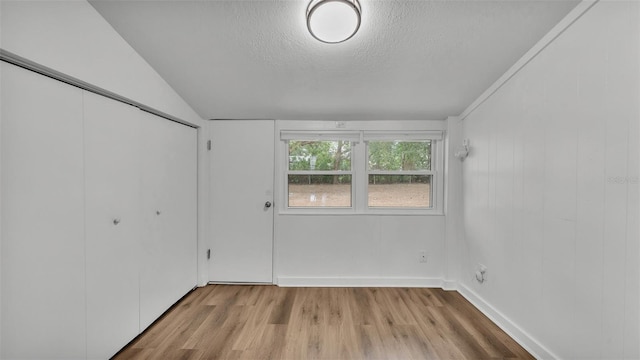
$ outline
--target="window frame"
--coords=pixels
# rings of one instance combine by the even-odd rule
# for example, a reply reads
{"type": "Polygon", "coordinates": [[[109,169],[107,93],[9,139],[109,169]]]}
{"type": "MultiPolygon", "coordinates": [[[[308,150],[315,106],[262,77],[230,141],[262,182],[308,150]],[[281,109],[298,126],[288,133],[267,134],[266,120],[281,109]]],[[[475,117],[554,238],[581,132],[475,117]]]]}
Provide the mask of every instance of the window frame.
{"type": "Polygon", "coordinates": [[[365,154],[367,161],[365,165],[365,176],[366,180],[365,185],[367,195],[365,200],[366,204],[367,212],[372,213],[376,213],[380,212],[385,213],[389,211],[408,211],[431,210],[436,207],[436,200],[434,196],[434,184],[436,181],[437,173],[434,169],[434,153],[437,157],[437,144],[440,140],[424,139],[396,139],[391,133],[388,138],[371,140],[365,140],[365,154]],[[422,175],[431,176],[429,200],[430,202],[430,207],[377,207],[369,205],[369,175],[404,175],[408,176],[415,175],[422,175]],[[403,142],[415,142],[430,141],[430,170],[373,170],[369,169],[369,141],[392,142],[396,141],[403,142]]]}
{"type": "MultiPolygon", "coordinates": [[[[276,147],[276,198],[278,202],[277,209],[279,215],[444,215],[444,175],[446,122],[435,120],[359,121],[277,120],[275,133],[276,147]],[[397,173],[393,175],[431,175],[431,208],[401,207],[368,207],[368,174],[378,174],[378,171],[369,171],[367,142],[372,140],[389,141],[431,140],[431,170],[426,170],[397,173]],[[289,171],[289,140],[345,140],[345,137],[351,140],[351,171],[319,171],[312,175],[351,175],[351,207],[288,207],[288,175],[301,175],[299,170],[289,171]]],[[[302,175],[309,175],[311,171],[302,171],[302,175]]]]}
{"type": "Polygon", "coordinates": [[[326,209],[336,211],[347,211],[351,212],[355,210],[355,206],[354,173],[353,154],[354,142],[349,139],[340,138],[339,134],[330,134],[326,133],[320,134],[317,138],[310,134],[304,134],[300,133],[299,138],[291,139],[285,139],[285,150],[286,166],[284,178],[285,188],[285,206],[287,210],[301,210],[306,212],[309,209],[317,210],[320,209],[326,209]],[[316,175],[351,175],[351,198],[349,207],[335,206],[323,206],[295,207],[289,206],[289,182],[288,180],[290,175],[307,175],[311,176],[316,175]],[[300,140],[317,141],[350,141],[350,170],[289,170],[290,159],[289,146],[289,141],[302,141],[300,140]],[[338,139],[333,139],[332,136],[338,137],[338,139]]]}

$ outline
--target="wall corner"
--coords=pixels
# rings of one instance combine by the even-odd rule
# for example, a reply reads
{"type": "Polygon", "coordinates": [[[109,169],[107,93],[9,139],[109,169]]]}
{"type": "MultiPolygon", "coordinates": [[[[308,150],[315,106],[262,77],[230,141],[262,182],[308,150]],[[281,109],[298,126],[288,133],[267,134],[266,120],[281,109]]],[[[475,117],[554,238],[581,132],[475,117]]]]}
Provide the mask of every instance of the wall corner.
{"type": "Polygon", "coordinates": [[[456,148],[462,144],[462,120],[456,116],[451,116],[446,119],[447,125],[447,129],[445,141],[445,223],[445,244],[446,258],[444,270],[444,284],[447,285],[445,290],[455,290],[460,276],[460,244],[464,235],[463,223],[462,219],[463,213],[462,200],[462,164],[461,160],[455,157],[456,148]]]}

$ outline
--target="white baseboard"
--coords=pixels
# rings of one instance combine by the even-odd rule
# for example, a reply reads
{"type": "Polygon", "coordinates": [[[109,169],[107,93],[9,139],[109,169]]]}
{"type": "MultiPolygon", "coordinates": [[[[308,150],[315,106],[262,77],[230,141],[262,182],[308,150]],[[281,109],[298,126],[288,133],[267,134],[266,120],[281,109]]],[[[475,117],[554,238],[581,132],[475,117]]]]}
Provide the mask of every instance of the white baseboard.
{"type": "Polygon", "coordinates": [[[442,289],[446,291],[457,291],[458,289],[458,282],[454,281],[447,280],[443,280],[442,283],[442,289]]]}
{"type": "Polygon", "coordinates": [[[477,294],[463,284],[458,284],[457,291],[485,315],[533,356],[537,359],[560,359],[554,354],[518,326],[489,304],[477,294]]]}
{"type": "Polygon", "coordinates": [[[441,288],[443,284],[442,279],[426,278],[380,277],[353,277],[349,278],[341,277],[297,277],[281,276],[277,278],[277,285],[283,287],[414,287],[437,288],[441,288]]]}

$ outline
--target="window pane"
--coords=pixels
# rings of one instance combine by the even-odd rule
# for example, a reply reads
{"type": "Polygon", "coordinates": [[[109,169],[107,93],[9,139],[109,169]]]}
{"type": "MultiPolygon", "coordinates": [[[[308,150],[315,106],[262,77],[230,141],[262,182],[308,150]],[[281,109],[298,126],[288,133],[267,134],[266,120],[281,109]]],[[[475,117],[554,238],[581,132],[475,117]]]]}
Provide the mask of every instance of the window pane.
{"type": "Polygon", "coordinates": [[[369,175],[368,196],[368,207],[392,207],[415,208],[427,208],[431,207],[431,185],[432,175],[369,175]]]}
{"type": "Polygon", "coordinates": [[[289,142],[289,170],[324,170],[351,171],[351,142],[347,141],[303,141],[293,140],[289,142]]]}
{"type": "Polygon", "coordinates": [[[370,170],[393,171],[402,171],[431,170],[431,141],[370,141],[368,144],[368,161],[370,170]]]}
{"type": "Polygon", "coordinates": [[[288,187],[289,191],[288,202],[288,207],[351,207],[351,193],[352,189],[351,184],[351,175],[288,175],[288,187]]]}

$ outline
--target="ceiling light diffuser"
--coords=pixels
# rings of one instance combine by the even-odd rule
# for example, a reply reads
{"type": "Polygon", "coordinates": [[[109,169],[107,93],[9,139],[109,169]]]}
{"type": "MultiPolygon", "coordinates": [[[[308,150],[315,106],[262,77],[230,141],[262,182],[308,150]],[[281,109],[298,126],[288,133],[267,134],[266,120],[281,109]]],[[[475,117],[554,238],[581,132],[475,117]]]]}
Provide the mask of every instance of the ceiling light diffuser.
{"type": "Polygon", "coordinates": [[[358,31],[361,21],[361,8],[358,0],[312,0],[309,4],[307,11],[307,25],[310,33],[318,40],[327,43],[339,43],[347,40],[353,36],[358,31]]]}

